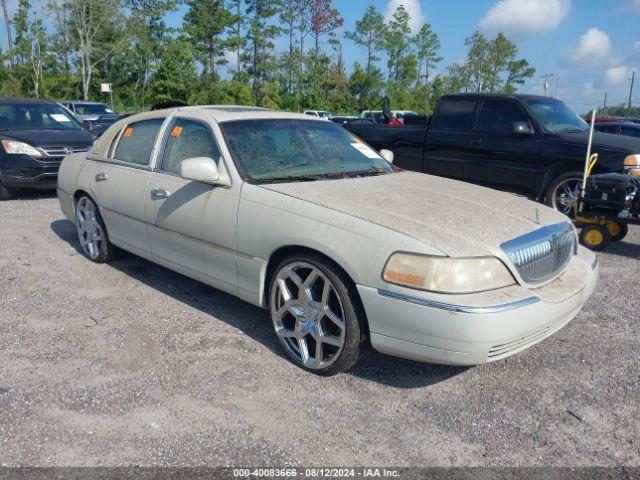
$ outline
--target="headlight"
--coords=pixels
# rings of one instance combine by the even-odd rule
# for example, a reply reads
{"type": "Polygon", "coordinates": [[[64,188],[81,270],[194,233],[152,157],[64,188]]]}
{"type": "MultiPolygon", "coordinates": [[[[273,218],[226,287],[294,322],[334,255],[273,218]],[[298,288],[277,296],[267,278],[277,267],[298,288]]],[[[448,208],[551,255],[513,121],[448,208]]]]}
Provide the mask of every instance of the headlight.
{"type": "Polygon", "coordinates": [[[515,280],[504,264],[497,257],[475,257],[455,259],[451,258],[402,253],[395,253],[389,259],[383,273],[383,279],[390,283],[416,289],[435,292],[457,294],[478,292],[496,289],[515,284],[515,280]]]}
{"type": "Polygon", "coordinates": [[[2,140],[2,144],[7,154],[16,154],[29,155],[35,157],[41,157],[43,156],[41,152],[32,146],[25,143],[11,140],[2,140]]]}
{"type": "Polygon", "coordinates": [[[624,172],[636,176],[640,176],[640,155],[630,155],[625,158],[624,165],[624,172]]]}

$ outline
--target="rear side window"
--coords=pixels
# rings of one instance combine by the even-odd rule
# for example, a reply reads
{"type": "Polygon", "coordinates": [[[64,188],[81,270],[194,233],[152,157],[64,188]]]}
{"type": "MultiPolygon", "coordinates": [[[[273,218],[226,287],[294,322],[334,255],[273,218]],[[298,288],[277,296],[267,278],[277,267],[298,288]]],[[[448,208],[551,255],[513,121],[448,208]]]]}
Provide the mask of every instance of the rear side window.
{"type": "Polygon", "coordinates": [[[516,122],[523,122],[528,124],[531,129],[531,126],[527,117],[516,103],[510,100],[502,99],[488,98],[485,101],[480,112],[476,129],[481,132],[500,133],[510,133],[512,130],[512,125],[516,122]]]}
{"type": "Polygon", "coordinates": [[[159,131],[164,121],[163,117],[156,119],[145,120],[127,125],[121,133],[113,155],[114,159],[120,161],[141,165],[148,165],[153,147],[159,131]]]}
{"type": "Polygon", "coordinates": [[[621,130],[621,135],[627,136],[640,137],[640,128],[626,127],[623,126],[621,130]]]}
{"type": "Polygon", "coordinates": [[[181,162],[186,159],[198,157],[205,157],[213,159],[218,164],[221,154],[211,131],[206,125],[196,121],[182,119],[178,119],[172,126],[167,140],[161,165],[162,170],[179,174],[181,162]]]}
{"type": "Polygon", "coordinates": [[[450,98],[442,98],[435,119],[434,128],[439,129],[457,131],[466,131],[474,111],[476,101],[474,97],[452,97],[450,98]]]}

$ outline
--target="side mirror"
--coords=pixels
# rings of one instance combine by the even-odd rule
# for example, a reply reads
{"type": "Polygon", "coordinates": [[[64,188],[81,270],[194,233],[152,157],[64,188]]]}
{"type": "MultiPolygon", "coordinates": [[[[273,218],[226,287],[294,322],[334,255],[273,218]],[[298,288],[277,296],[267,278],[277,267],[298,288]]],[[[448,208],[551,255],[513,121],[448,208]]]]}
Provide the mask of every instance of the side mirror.
{"type": "Polygon", "coordinates": [[[92,126],[92,122],[89,120],[84,120],[82,124],[83,128],[88,131],[91,131],[92,126]]]}
{"type": "Polygon", "coordinates": [[[394,160],[394,154],[391,150],[384,149],[379,152],[381,157],[391,164],[393,164],[394,160]]]}
{"type": "Polygon", "coordinates": [[[180,174],[182,178],[189,180],[215,185],[225,186],[229,186],[230,182],[226,175],[221,175],[219,170],[214,160],[207,157],[196,157],[183,160],[180,166],[180,174]]]}
{"type": "Polygon", "coordinates": [[[511,123],[511,133],[517,135],[529,135],[534,133],[533,129],[529,123],[524,121],[520,121],[511,123]]]}

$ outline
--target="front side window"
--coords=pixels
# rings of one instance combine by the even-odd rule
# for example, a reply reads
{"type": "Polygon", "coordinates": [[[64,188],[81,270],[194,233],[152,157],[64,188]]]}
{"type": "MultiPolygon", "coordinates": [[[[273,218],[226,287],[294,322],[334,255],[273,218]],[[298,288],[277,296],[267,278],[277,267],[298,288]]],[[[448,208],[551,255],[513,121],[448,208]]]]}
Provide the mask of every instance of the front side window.
{"type": "Polygon", "coordinates": [[[173,124],[171,128],[167,139],[161,164],[161,170],[179,174],[181,162],[186,159],[200,157],[205,157],[213,159],[218,164],[221,155],[217,144],[210,129],[202,123],[190,120],[182,119],[178,119],[173,124]]]}
{"type": "Polygon", "coordinates": [[[460,96],[462,97],[456,97],[442,98],[440,102],[435,120],[434,128],[438,129],[456,131],[466,131],[474,111],[476,101],[474,97],[460,96]]]}
{"type": "Polygon", "coordinates": [[[163,117],[155,119],[145,120],[127,125],[121,133],[113,155],[114,160],[141,165],[148,165],[153,147],[159,131],[164,121],[163,117]]]}
{"type": "Polygon", "coordinates": [[[516,103],[512,101],[504,99],[489,98],[485,100],[478,118],[477,130],[481,132],[498,133],[508,133],[512,132],[512,127],[515,122],[523,122],[527,124],[531,127],[527,117],[516,103]]]}
{"type": "Polygon", "coordinates": [[[5,103],[0,106],[0,129],[23,130],[78,130],[82,127],[72,116],[69,112],[57,104],[43,103],[5,103]]]}
{"type": "Polygon", "coordinates": [[[375,151],[335,123],[293,119],[277,120],[245,120],[224,122],[220,124],[227,144],[239,169],[247,179],[259,182],[278,181],[306,181],[355,176],[376,175],[395,172],[394,168],[375,151]]]}

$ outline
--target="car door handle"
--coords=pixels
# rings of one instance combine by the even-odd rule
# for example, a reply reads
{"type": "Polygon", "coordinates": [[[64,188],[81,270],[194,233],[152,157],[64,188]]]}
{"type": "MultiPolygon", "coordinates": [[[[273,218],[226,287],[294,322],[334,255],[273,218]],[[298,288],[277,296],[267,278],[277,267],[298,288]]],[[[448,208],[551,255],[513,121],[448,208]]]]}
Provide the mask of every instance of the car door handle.
{"type": "Polygon", "coordinates": [[[151,191],[151,193],[152,197],[157,198],[169,198],[172,194],[167,190],[161,187],[154,187],[151,191]]]}
{"type": "Polygon", "coordinates": [[[479,137],[475,137],[471,139],[471,144],[475,144],[477,145],[482,143],[482,138],[479,137]]]}
{"type": "Polygon", "coordinates": [[[106,173],[100,172],[95,175],[95,181],[98,182],[102,182],[107,180],[108,179],[108,175],[106,173]]]}

